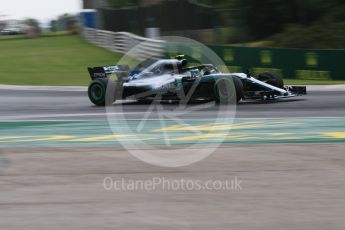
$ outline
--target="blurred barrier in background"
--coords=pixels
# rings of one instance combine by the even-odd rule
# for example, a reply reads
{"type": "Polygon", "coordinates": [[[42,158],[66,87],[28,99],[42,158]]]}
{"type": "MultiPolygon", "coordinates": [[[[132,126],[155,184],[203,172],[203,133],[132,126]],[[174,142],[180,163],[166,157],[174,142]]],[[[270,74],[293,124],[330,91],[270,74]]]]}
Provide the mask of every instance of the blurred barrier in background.
{"type": "Polygon", "coordinates": [[[83,35],[86,40],[95,45],[106,49],[115,52],[123,53],[127,53],[136,46],[139,46],[128,54],[139,60],[143,60],[148,58],[152,58],[156,59],[161,58],[166,48],[166,42],[162,40],[145,38],[126,32],[115,32],[85,28],[83,31],[83,35]]]}
{"type": "Polygon", "coordinates": [[[219,56],[223,58],[225,62],[229,67],[230,71],[234,71],[243,70],[247,68],[252,70],[253,73],[259,73],[268,70],[272,70],[280,73],[284,76],[291,79],[312,80],[345,80],[345,67],[344,63],[345,57],[345,50],[317,50],[295,49],[271,48],[254,48],[242,47],[220,46],[210,46],[219,56]]]}
{"type": "MultiPolygon", "coordinates": [[[[208,47],[212,49],[223,60],[230,72],[244,72],[249,69],[255,74],[256,74],[266,71],[275,71],[281,74],[286,78],[292,79],[311,80],[345,80],[345,50],[319,50],[275,48],[258,48],[242,47],[223,45],[209,45],[208,47]]],[[[167,56],[172,56],[183,51],[192,54],[192,58],[196,60],[202,60],[202,62],[207,62],[207,59],[202,55],[204,53],[200,47],[194,47],[187,44],[176,44],[169,43],[167,46],[167,56]]]]}
{"type": "MultiPolygon", "coordinates": [[[[255,74],[269,70],[278,72],[287,78],[293,79],[310,80],[345,80],[345,50],[316,50],[294,49],[270,48],[256,48],[242,47],[223,45],[208,45],[219,57],[223,59],[230,72],[245,72],[248,68],[255,74]]],[[[130,55],[140,60],[152,58],[172,57],[179,53],[188,53],[192,58],[205,62],[209,61],[202,55],[204,53],[200,47],[196,47],[185,44],[169,43],[162,40],[145,38],[126,32],[115,32],[85,28],[83,34],[86,40],[95,45],[115,52],[126,53],[138,44],[138,48],[130,55]]]]}

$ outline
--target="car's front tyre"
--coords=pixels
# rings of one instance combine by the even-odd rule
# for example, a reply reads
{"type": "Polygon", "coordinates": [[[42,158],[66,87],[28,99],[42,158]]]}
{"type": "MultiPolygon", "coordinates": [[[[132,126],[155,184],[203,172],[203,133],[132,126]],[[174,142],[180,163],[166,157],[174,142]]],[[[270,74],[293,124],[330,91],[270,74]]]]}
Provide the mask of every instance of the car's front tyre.
{"type": "Polygon", "coordinates": [[[221,78],[217,80],[216,80],[214,88],[215,94],[215,99],[216,103],[221,104],[225,104],[238,103],[244,96],[244,87],[242,81],[237,77],[235,76],[231,78],[221,78]]]}

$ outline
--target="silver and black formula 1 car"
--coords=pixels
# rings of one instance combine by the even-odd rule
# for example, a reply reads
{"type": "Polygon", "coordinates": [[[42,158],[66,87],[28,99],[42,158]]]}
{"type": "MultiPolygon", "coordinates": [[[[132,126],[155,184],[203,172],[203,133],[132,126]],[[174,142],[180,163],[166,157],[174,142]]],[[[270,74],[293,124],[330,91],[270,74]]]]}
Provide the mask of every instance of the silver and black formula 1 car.
{"type": "Polygon", "coordinates": [[[92,81],[88,89],[88,94],[90,101],[96,105],[103,105],[111,103],[118,99],[135,99],[141,101],[164,100],[176,100],[188,102],[194,100],[214,100],[218,103],[236,103],[242,100],[253,99],[262,99],[262,100],[296,96],[306,94],[306,86],[284,86],[282,77],[276,73],[272,72],[265,72],[255,77],[249,73],[222,73],[217,68],[210,64],[206,64],[189,67],[186,59],[179,58],[173,59],[166,59],[155,61],[143,69],[141,64],[132,70],[127,66],[120,65],[88,68],[92,81]]]}

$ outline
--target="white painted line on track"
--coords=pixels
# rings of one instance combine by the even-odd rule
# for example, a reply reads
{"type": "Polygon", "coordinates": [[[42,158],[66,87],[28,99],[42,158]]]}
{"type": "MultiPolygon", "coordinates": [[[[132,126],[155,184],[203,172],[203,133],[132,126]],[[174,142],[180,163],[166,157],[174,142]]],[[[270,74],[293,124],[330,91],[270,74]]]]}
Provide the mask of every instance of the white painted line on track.
{"type": "MultiPolygon", "coordinates": [[[[41,115],[43,114],[37,115],[23,115],[5,116],[0,116],[0,120],[22,119],[28,119],[47,118],[55,118],[74,117],[86,117],[91,116],[89,117],[96,116],[105,116],[106,118],[106,113],[79,113],[81,114],[76,113],[74,114],[49,114],[41,115]]],[[[109,113],[109,115],[122,115],[125,113],[109,113]]],[[[142,112],[133,112],[131,113],[136,114],[140,113],[142,112]]]]}
{"type": "MultiPolygon", "coordinates": [[[[1,85],[0,83],[0,91],[1,89],[14,90],[20,90],[41,91],[70,91],[81,92],[85,92],[87,91],[87,87],[83,86],[34,86],[14,85],[1,85]]],[[[307,85],[307,92],[310,91],[344,91],[345,89],[345,84],[338,84],[336,85],[307,85]]]]}
{"type": "Polygon", "coordinates": [[[310,91],[345,91],[345,86],[344,84],[341,84],[337,85],[311,85],[307,86],[307,92],[310,91]]]}
{"type": "MultiPolygon", "coordinates": [[[[92,117],[103,116],[106,118],[107,116],[118,115],[124,116],[125,115],[133,115],[138,114],[142,115],[143,114],[142,110],[137,112],[121,112],[115,113],[117,112],[107,113],[83,113],[63,114],[50,114],[30,115],[22,115],[4,116],[0,116],[0,121],[6,120],[19,119],[30,119],[49,118],[54,118],[83,117],[92,117]]],[[[174,114],[178,115],[182,115],[185,113],[181,112],[177,112],[174,114]]],[[[167,111],[165,112],[171,114],[171,111],[167,111]]],[[[125,118],[121,120],[131,120],[125,118]]],[[[140,119],[133,119],[136,120],[142,120],[140,119]]],[[[153,119],[156,120],[161,120],[159,119],[153,119]]],[[[148,120],[150,119],[146,119],[144,120],[148,120]]]]}
{"type": "Polygon", "coordinates": [[[53,91],[66,92],[64,91],[73,92],[85,92],[87,91],[87,87],[79,86],[33,86],[15,85],[0,85],[0,91],[1,89],[8,90],[18,90],[37,91],[53,91]]]}
{"type": "MultiPolygon", "coordinates": [[[[100,120],[78,119],[53,119],[56,118],[83,117],[95,117],[103,115],[105,119],[107,114],[101,113],[94,113],[92,114],[64,114],[41,116],[43,115],[37,116],[33,115],[23,116],[14,116],[0,117],[0,122],[23,122],[27,121],[31,122],[38,121],[42,122],[47,121],[52,121],[52,122],[56,121],[63,122],[61,121],[70,122],[79,122],[98,121],[100,120]]],[[[337,117],[261,117],[253,118],[249,117],[243,118],[233,118],[234,121],[239,120],[280,120],[284,119],[288,120],[303,119],[339,119],[344,117],[337,117]]],[[[207,121],[214,120],[211,118],[183,118],[183,120],[192,121],[207,121]]],[[[140,121],[143,119],[135,118],[116,118],[116,120],[131,121],[140,121]]],[[[144,120],[153,121],[158,121],[163,120],[159,118],[148,118],[144,120]]],[[[123,113],[112,113],[112,115],[118,115],[123,113]]],[[[173,119],[162,119],[168,121],[173,119]]]]}

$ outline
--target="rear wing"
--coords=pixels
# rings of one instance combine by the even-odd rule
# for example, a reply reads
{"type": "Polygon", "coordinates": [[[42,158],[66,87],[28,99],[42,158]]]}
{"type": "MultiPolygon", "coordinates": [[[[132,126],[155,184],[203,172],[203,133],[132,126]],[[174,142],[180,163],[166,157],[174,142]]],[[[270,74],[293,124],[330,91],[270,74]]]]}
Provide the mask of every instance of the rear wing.
{"type": "Polygon", "coordinates": [[[106,78],[114,74],[116,74],[117,77],[123,78],[127,78],[129,74],[129,66],[125,65],[115,65],[111,66],[106,66],[92,67],[88,67],[88,71],[90,76],[92,80],[94,80],[98,78],[106,78]]]}

